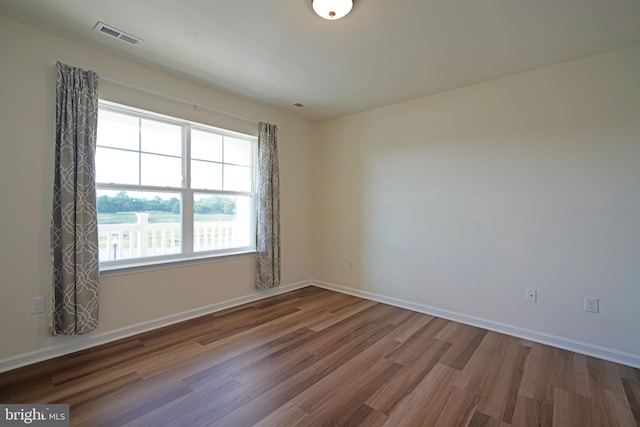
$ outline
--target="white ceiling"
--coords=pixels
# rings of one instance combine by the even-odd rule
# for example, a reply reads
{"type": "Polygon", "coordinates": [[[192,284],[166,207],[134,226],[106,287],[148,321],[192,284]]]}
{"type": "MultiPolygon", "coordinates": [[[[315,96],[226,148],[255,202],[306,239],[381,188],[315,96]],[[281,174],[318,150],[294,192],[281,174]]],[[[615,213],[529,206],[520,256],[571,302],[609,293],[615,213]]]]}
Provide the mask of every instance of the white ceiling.
{"type": "Polygon", "coordinates": [[[0,0],[0,14],[83,42],[220,90],[275,105],[303,118],[316,121],[389,104],[640,43],[640,0],[357,0],[351,14],[338,21],[326,21],[315,15],[308,0],[0,0]],[[95,32],[93,28],[98,20],[143,39],[143,46],[135,47],[95,32]],[[298,101],[306,106],[300,110],[291,105],[298,101]]]}

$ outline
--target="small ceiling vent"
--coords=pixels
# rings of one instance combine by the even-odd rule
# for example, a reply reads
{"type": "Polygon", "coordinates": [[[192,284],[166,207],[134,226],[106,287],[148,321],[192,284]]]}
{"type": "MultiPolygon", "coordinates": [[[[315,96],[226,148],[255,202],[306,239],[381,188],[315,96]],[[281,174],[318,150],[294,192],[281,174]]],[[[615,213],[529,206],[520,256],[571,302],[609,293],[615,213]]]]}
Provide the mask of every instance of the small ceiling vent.
{"type": "Polygon", "coordinates": [[[94,30],[120,40],[124,42],[128,43],[132,45],[139,46],[143,41],[143,40],[132,35],[126,33],[115,28],[105,24],[101,22],[99,22],[94,26],[94,30]]]}

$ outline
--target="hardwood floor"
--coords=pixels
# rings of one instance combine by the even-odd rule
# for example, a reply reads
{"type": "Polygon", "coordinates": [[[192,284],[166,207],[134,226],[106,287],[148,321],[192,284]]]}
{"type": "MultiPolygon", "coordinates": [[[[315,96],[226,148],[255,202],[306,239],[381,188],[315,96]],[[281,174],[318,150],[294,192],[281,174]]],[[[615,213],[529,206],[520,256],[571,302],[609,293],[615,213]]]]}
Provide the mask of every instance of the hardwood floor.
{"type": "Polygon", "coordinates": [[[13,371],[0,374],[0,403],[70,403],[72,425],[85,426],[330,426],[636,426],[640,425],[640,370],[414,312],[313,287],[309,287],[13,371]]]}

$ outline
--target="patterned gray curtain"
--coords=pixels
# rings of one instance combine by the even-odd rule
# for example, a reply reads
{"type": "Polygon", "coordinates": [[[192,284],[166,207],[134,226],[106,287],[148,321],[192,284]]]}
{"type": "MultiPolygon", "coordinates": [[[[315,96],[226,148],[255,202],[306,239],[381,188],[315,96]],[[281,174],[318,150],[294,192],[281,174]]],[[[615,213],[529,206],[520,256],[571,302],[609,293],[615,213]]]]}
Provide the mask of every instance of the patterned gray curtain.
{"type": "Polygon", "coordinates": [[[95,329],[98,323],[99,267],[95,180],[95,152],[98,104],[98,74],[57,63],[56,131],[55,168],[51,238],[51,245],[53,268],[53,285],[50,327],[50,334],[54,336],[59,334],[74,335],[87,333],[95,329]]]}
{"type": "Polygon", "coordinates": [[[260,122],[259,127],[257,181],[257,223],[256,242],[257,256],[256,287],[261,290],[280,286],[280,229],[279,194],[279,173],[277,143],[277,126],[260,122]]]}

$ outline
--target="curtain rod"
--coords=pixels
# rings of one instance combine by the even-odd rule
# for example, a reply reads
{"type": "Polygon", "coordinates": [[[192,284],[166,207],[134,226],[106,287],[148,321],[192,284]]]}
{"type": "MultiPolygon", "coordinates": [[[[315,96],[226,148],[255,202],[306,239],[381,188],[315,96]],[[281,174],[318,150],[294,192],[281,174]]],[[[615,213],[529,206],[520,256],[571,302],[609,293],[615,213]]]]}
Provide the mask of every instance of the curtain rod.
{"type": "Polygon", "coordinates": [[[111,83],[132,89],[150,94],[167,99],[189,105],[193,106],[194,109],[202,109],[223,115],[255,124],[259,123],[258,121],[239,115],[231,113],[181,98],[159,92],[149,89],[113,79],[99,75],[99,79],[111,83]]]}
{"type": "Polygon", "coordinates": [[[99,76],[99,79],[105,81],[125,87],[143,92],[167,99],[185,104],[190,105],[195,109],[199,108],[223,115],[255,124],[259,123],[258,121],[239,115],[221,110],[205,105],[204,105],[191,101],[145,88],[128,83],[102,76],[99,76]]]}

